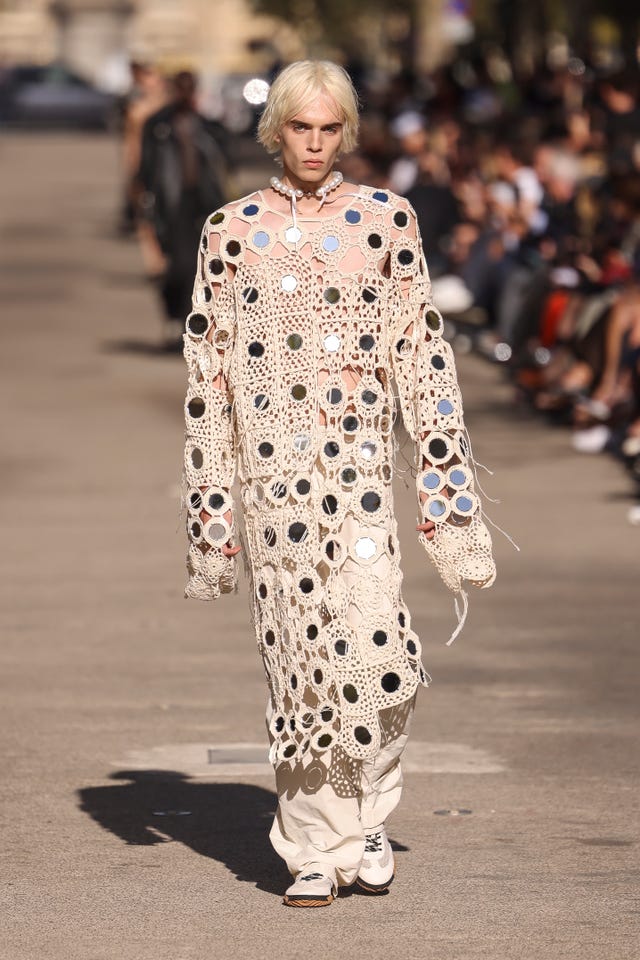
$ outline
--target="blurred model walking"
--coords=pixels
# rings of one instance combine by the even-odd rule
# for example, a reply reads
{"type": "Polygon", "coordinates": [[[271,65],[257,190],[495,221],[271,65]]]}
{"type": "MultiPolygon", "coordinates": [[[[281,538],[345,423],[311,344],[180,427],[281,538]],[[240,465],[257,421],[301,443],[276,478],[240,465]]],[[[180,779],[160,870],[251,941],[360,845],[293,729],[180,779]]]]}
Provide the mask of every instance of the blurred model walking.
{"type": "Polygon", "coordinates": [[[193,265],[204,220],[210,211],[221,206],[225,200],[224,185],[227,165],[225,137],[223,127],[199,114],[195,106],[196,80],[192,73],[184,71],[172,78],[172,101],[152,115],[144,125],[138,178],[143,188],[142,203],[144,214],[152,225],[160,247],[166,258],[166,268],[160,279],[160,292],[167,324],[166,344],[180,346],[185,314],[190,310],[193,279],[193,265]]]}

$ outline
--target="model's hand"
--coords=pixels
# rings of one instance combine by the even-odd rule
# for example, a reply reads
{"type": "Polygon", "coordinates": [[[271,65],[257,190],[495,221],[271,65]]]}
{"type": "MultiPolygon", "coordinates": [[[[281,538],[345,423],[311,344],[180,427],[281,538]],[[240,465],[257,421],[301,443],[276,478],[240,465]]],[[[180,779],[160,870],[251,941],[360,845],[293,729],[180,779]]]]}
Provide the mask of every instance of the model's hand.
{"type": "Polygon", "coordinates": [[[223,554],[227,557],[232,557],[239,553],[242,549],[240,545],[232,546],[228,543],[223,545],[221,549],[223,554]]]}
{"type": "MultiPolygon", "coordinates": [[[[240,545],[231,545],[231,541],[227,541],[227,543],[223,544],[221,548],[223,555],[230,558],[239,553],[242,549],[240,545]]],[[[233,516],[231,511],[227,511],[223,516],[231,527],[233,523],[233,516]]]]}
{"type": "Polygon", "coordinates": [[[423,523],[416,526],[416,530],[425,533],[427,539],[429,540],[433,539],[435,532],[435,523],[432,521],[427,521],[423,523]]]}

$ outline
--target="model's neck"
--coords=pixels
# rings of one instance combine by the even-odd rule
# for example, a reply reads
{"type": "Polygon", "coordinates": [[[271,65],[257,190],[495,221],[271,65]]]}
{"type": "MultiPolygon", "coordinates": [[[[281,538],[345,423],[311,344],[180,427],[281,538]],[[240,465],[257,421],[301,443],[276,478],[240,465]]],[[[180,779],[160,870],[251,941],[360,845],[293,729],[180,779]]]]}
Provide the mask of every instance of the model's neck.
{"type": "Polygon", "coordinates": [[[280,180],[286,185],[291,187],[296,190],[300,190],[306,195],[312,195],[320,188],[330,181],[336,171],[330,170],[325,176],[321,177],[316,180],[302,179],[296,176],[285,166],[280,180]]]}

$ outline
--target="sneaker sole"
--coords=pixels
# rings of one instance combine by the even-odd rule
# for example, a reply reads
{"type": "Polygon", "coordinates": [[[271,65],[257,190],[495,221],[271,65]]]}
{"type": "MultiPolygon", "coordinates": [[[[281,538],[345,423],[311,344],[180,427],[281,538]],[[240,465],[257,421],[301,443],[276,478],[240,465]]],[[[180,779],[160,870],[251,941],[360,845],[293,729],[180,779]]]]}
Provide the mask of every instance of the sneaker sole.
{"type": "Polygon", "coordinates": [[[286,894],[283,899],[284,905],[303,908],[316,908],[330,905],[334,901],[334,896],[330,895],[326,898],[298,896],[289,897],[286,894]]]}
{"type": "Polygon", "coordinates": [[[388,881],[382,884],[377,885],[365,883],[360,877],[356,877],[356,884],[361,888],[372,893],[383,893],[390,887],[395,877],[395,872],[388,881]]]}

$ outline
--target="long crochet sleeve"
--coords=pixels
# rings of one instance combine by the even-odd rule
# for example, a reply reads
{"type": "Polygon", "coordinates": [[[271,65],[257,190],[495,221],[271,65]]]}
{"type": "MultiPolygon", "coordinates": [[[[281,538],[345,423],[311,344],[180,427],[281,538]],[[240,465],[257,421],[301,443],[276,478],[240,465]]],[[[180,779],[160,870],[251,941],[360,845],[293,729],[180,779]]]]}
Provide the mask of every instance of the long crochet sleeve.
{"type": "Polygon", "coordinates": [[[225,260],[226,238],[222,230],[216,228],[220,215],[213,214],[203,228],[193,291],[192,310],[186,322],[186,331],[183,337],[185,358],[188,370],[188,386],[185,403],[185,445],[184,468],[189,545],[187,561],[189,580],[185,588],[185,597],[204,600],[216,599],[223,593],[233,592],[237,586],[236,561],[224,555],[221,548],[232,537],[234,530],[234,514],[230,491],[236,473],[236,451],[232,397],[229,390],[228,377],[236,327],[233,282],[233,267],[225,260]]]}
{"type": "Polygon", "coordinates": [[[443,318],[433,304],[429,276],[414,212],[409,203],[395,215],[403,228],[391,242],[390,267],[395,292],[391,308],[392,335],[391,344],[392,360],[405,427],[415,444],[418,497],[422,522],[432,520],[435,524],[435,536],[430,540],[421,532],[419,539],[447,587],[456,593],[461,590],[463,579],[487,588],[496,580],[490,533],[482,519],[481,504],[475,489],[469,444],[464,424],[462,401],[452,349],[443,338],[443,318]]]}

